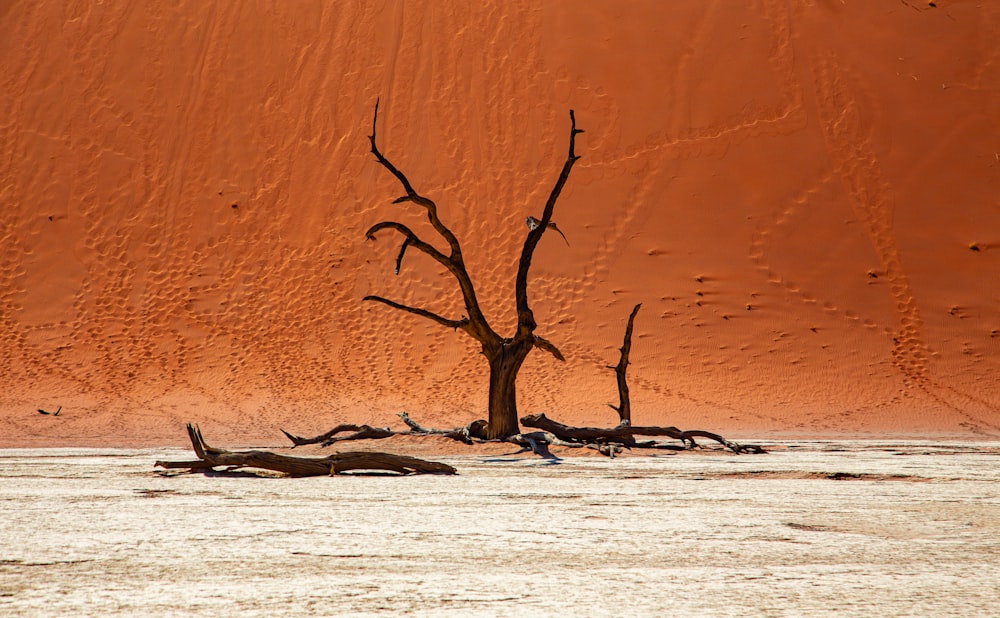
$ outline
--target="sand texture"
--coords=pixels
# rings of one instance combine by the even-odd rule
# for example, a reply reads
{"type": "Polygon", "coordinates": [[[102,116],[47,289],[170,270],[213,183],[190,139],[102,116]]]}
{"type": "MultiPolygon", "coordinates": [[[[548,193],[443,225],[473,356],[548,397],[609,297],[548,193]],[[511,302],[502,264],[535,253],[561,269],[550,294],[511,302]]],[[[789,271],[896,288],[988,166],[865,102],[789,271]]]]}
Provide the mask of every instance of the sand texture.
{"type": "Polygon", "coordinates": [[[398,277],[392,274],[400,239],[389,231],[366,243],[363,231],[381,219],[398,219],[440,247],[418,206],[390,203],[402,190],[367,150],[374,101],[381,96],[379,146],[429,198],[461,241],[486,316],[505,334],[514,322],[513,279],[529,215],[538,216],[566,155],[570,107],[581,129],[577,163],[553,217],[570,242],[548,233],[536,252],[528,290],[541,334],[560,347],[568,362],[533,352],[520,374],[519,412],[540,412],[569,423],[614,424],[614,365],[629,310],[642,301],[630,360],[634,421],[697,427],[741,437],[788,432],[803,435],[935,434],[971,437],[1000,433],[1000,1],[796,0],[633,2],[150,2],[8,2],[0,4],[0,445],[184,443],[183,421],[198,422],[214,442],[281,441],[277,428],[310,435],[345,421],[400,426],[394,415],[404,408],[425,425],[452,426],[485,416],[487,366],[469,337],[360,298],[375,293],[459,319],[463,310],[454,280],[427,257],[410,250],[398,277]],[[59,418],[36,413],[63,405],[59,418]]]}

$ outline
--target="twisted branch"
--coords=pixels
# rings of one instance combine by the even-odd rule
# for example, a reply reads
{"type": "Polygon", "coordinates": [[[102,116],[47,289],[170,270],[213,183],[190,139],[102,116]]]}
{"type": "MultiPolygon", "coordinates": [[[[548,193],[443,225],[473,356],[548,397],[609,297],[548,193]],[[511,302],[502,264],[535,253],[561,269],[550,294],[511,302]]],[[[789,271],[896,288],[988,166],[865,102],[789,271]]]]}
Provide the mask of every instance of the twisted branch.
{"type": "Polygon", "coordinates": [[[373,225],[366,231],[365,236],[366,240],[375,240],[375,235],[380,231],[387,229],[392,229],[397,231],[404,236],[409,243],[417,249],[425,253],[440,263],[450,270],[453,266],[450,259],[432,245],[422,240],[406,225],[395,221],[383,221],[373,225]]]}

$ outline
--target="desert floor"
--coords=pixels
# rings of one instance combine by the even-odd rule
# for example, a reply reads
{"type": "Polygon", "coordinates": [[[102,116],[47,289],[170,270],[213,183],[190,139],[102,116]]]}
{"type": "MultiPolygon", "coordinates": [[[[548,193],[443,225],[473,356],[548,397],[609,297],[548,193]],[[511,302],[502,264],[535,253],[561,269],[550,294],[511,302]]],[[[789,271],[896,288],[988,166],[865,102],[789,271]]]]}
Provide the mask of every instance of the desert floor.
{"type": "Polygon", "coordinates": [[[460,474],[452,477],[345,476],[306,478],[162,476],[153,472],[153,460],[189,457],[177,449],[1,449],[0,458],[0,614],[43,616],[349,615],[482,616],[627,614],[633,616],[995,616],[1000,552],[1000,443],[892,442],[793,442],[762,457],[699,453],[616,459],[572,458],[553,463],[501,453],[448,457],[460,474]]]}

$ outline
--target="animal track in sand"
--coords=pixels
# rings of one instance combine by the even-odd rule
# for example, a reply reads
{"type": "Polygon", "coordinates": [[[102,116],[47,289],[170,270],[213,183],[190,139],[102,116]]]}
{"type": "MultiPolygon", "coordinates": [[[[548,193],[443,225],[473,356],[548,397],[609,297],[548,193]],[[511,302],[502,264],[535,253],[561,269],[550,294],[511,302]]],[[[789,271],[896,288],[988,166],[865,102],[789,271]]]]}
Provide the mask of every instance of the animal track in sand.
{"type": "MultiPolygon", "coordinates": [[[[761,135],[787,135],[807,126],[802,87],[796,75],[789,6],[777,0],[765,0],[762,4],[764,18],[756,35],[768,42],[769,78],[778,84],[776,101],[760,105],[748,100],[733,116],[713,119],[696,126],[676,126],[653,132],[639,142],[617,147],[614,138],[619,132],[619,110],[612,108],[614,121],[605,133],[613,139],[598,139],[588,133],[592,150],[579,163],[586,169],[611,173],[632,169],[637,179],[630,194],[622,196],[611,224],[604,234],[602,245],[583,260],[584,274],[577,285],[569,290],[573,307],[588,302],[598,290],[597,284],[611,277],[613,265],[653,207],[659,187],[676,167],[678,160],[724,155],[733,144],[761,135]]],[[[698,59],[693,56],[711,48],[708,44],[725,8],[720,3],[706,3],[694,27],[691,44],[674,65],[663,70],[662,78],[673,84],[671,97],[666,99],[664,117],[692,118],[692,114],[674,108],[691,104],[692,94],[701,80],[698,59]]],[[[652,257],[664,252],[652,250],[648,253],[652,257]]]]}
{"type": "MultiPolygon", "coordinates": [[[[892,228],[894,196],[891,186],[882,176],[881,167],[872,142],[871,132],[864,120],[860,103],[851,91],[848,78],[833,54],[816,58],[813,62],[818,113],[828,153],[856,215],[864,223],[873,246],[880,258],[894,304],[898,328],[893,339],[892,362],[903,375],[905,388],[919,390],[939,403],[965,416],[972,422],[996,428],[1000,425],[984,420],[983,416],[994,413],[988,405],[973,413],[964,411],[944,394],[944,389],[929,377],[928,347],[923,335],[923,321],[905,270],[892,228]]],[[[978,399],[947,387],[950,392],[971,401],[978,399]]]]}
{"type": "Polygon", "coordinates": [[[830,171],[823,175],[807,188],[801,191],[782,208],[772,215],[770,219],[756,229],[752,237],[748,253],[748,257],[762,277],[770,284],[780,288],[787,294],[808,305],[819,306],[826,313],[839,316],[851,323],[857,323],[861,318],[855,310],[840,307],[838,303],[828,299],[821,302],[816,294],[778,272],[768,258],[773,237],[784,227],[793,225],[799,218],[803,209],[811,202],[818,193],[829,188],[835,177],[834,173],[830,171]]]}
{"type": "Polygon", "coordinates": [[[818,113],[829,156],[856,214],[866,227],[871,241],[883,265],[895,305],[900,334],[895,338],[892,356],[896,365],[904,375],[904,383],[909,387],[926,382],[926,345],[922,336],[922,323],[892,230],[893,198],[891,187],[882,177],[880,165],[872,145],[870,131],[862,118],[861,105],[851,92],[846,77],[834,56],[828,56],[814,60],[818,113]]]}

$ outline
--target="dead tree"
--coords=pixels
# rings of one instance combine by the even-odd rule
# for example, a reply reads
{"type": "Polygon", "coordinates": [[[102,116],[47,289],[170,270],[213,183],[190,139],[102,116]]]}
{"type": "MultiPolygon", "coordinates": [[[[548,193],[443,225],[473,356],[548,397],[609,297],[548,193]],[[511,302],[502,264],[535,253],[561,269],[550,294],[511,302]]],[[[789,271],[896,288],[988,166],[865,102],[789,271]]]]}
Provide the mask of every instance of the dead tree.
{"type": "Polygon", "coordinates": [[[539,429],[550,434],[563,442],[610,445],[619,444],[626,447],[659,447],[658,443],[652,441],[640,443],[635,440],[636,435],[659,437],[667,437],[679,440],[691,448],[698,446],[694,438],[703,438],[715,441],[736,453],[763,453],[764,449],[755,445],[742,445],[728,440],[717,434],[702,430],[692,430],[682,431],[675,427],[631,426],[630,399],[627,377],[628,358],[630,353],[634,321],[641,304],[637,304],[630,313],[618,364],[607,368],[615,371],[619,395],[619,406],[611,406],[618,412],[620,419],[619,426],[611,428],[571,427],[548,418],[543,413],[521,417],[520,422],[525,426],[539,429]]]}
{"type": "Polygon", "coordinates": [[[453,466],[407,456],[376,452],[346,452],[336,453],[324,458],[293,457],[265,451],[251,451],[233,452],[213,447],[206,444],[198,427],[188,423],[187,429],[197,460],[176,462],[158,461],[153,465],[167,469],[184,469],[207,472],[216,467],[225,467],[230,471],[241,468],[257,468],[280,472],[296,477],[332,475],[354,470],[378,470],[395,472],[401,474],[439,474],[452,475],[457,473],[453,466]]]}
{"type": "Polygon", "coordinates": [[[575,138],[582,130],[577,129],[573,110],[569,112],[571,123],[567,158],[544,207],[541,218],[529,220],[529,230],[522,248],[515,283],[517,325],[513,336],[503,338],[491,327],[480,308],[475,289],[466,267],[459,242],[454,234],[439,218],[435,202],[417,192],[404,174],[379,151],[376,141],[378,106],[376,102],[370,138],[371,150],[378,162],[398,180],[405,193],[392,203],[411,203],[424,208],[431,226],[448,244],[447,254],[417,236],[408,226],[396,221],[381,221],[367,230],[365,238],[372,240],[381,230],[393,230],[402,235],[403,239],[395,262],[395,274],[399,274],[408,247],[423,252],[439,263],[455,277],[461,291],[467,315],[457,319],[451,319],[422,308],[407,306],[380,296],[369,295],[362,300],[380,302],[393,308],[429,319],[445,327],[463,331],[478,342],[489,365],[488,419],[486,433],[488,439],[504,439],[518,433],[516,385],[517,374],[530,351],[536,347],[548,352],[559,360],[564,360],[562,353],[549,341],[536,334],[537,323],[530,307],[527,292],[528,273],[534,252],[543,235],[550,226],[555,205],[574,164],[580,158],[575,153],[575,138]]]}

